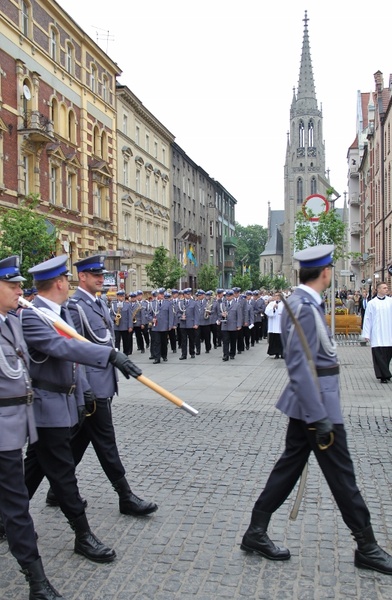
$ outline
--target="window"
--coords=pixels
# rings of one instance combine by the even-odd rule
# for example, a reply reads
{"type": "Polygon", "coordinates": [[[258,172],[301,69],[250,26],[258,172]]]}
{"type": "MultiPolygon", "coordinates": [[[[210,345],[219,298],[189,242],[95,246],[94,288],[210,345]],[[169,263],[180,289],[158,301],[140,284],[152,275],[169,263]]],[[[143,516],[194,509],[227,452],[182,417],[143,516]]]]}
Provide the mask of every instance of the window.
{"type": "Polygon", "coordinates": [[[99,157],[99,153],[101,149],[100,143],[100,139],[99,130],[98,126],[95,126],[93,132],[93,154],[99,157]]]}
{"type": "Polygon", "coordinates": [[[146,180],[145,193],[147,198],[150,198],[150,177],[147,173],[146,176],[146,180]]]}
{"type": "Polygon", "coordinates": [[[147,245],[151,245],[151,222],[147,222],[146,225],[146,243],[147,245]]]}
{"type": "Polygon", "coordinates": [[[150,136],[148,132],[146,132],[145,139],[145,149],[148,154],[150,150],[150,136]]]}
{"type": "Polygon", "coordinates": [[[140,175],[141,173],[139,169],[136,169],[136,178],[135,182],[136,192],[139,193],[140,193],[140,175]]]}
{"type": "Polygon", "coordinates": [[[138,145],[140,145],[140,127],[137,123],[135,126],[135,143],[138,145]]]}
{"type": "Polygon", "coordinates": [[[210,221],[209,226],[209,233],[210,237],[214,238],[214,222],[212,221],[210,221]]]}
{"type": "Polygon", "coordinates": [[[58,35],[57,31],[54,27],[50,27],[50,47],[49,52],[50,50],[50,55],[53,60],[57,60],[58,48],[58,35]]]}
{"type": "Polygon", "coordinates": [[[163,206],[166,206],[166,185],[163,185],[162,188],[162,202],[163,206]]]}
{"type": "Polygon", "coordinates": [[[313,147],[314,145],[314,125],[312,120],[310,120],[308,126],[308,145],[309,147],[313,147]]]}
{"type": "Polygon", "coordinates": [[[125,113],[123,113],[122,128],[122,132],[126,135],[128,135],[128,115],[125,113]]]}
{"type": "Polygon", "coordinates": [[[51,204],[60,204],[60,196],[59,167],[52,165],[50,171],[50,196],[49,200],[51,204]]]}
{"type": "Polygon", "coordinates": [[[154,141],[154,158],[158,159],[158,142],[156,141],[154,141]]]}
{"type": "Polygon", "coordinates": [[[74,49],[71,43],[67,41],[66,48],[66,70],[69,74],[73,75],[74,55],[74,49]]]}
{"type": "Polygon", "coordinates": [[[159,227],[157,224],[154,228],[154,247],[156,247],[156,249],[159,245],[159,227]]]}
{"type": "Polygon", "coordinates": [[[105,101],[103,102],[107,102],[108,96],[108,81],[106,76],[104,75],[102,79],[102,99],[105,101]]]}
{"type": "Polygon", "coordinates": [[[141,219],[137,219],[136,222],[136,241],[137,243],[141,243],[141,219]]]}
{"type": "Polygon", "coordinates": [[[23,171],[24,189],[24,193],[26,196],[34,191],[33,188],[33,155],[25,155],[23,158],[23,171]]]}
{"type": "Polygon", "coordinates": [[[97,89],[97,72],[96,68],[94,64],[91,64],[90,84],[91,91],[94,93],[96,93],[97,89]]]}
{"type": "Polygon", "coordinates": [[[29,34],[29,25],[30,17],[29,13],[30,9],[30,7],[28,3],[22,0],[21,5],[21,25],[22,33],[27,37],[29,34]]]}
{"type": "Polygon", "coordinates": [[[317,185],[316,178],[314,177],[312,177],[311,182],[311,193],[312,195],[317,193],[317,185]]]}
{"type": "Polygon", "coordinates": [[[129,161],[125,159],[124,158],[123,165],[123,184],[126,186],[130,185],[129,184],[129,161]]]}
{"type": "Polygon", "coordinates": [[[66,193],[67,191],[66,203],[66,207],[69,209],[77,210],[77,201],[76,178],[76,174],[74,173],[68,172],[67,176],[66,193]]]}
{"type": "Polygon", "coordinates": [[[70,110],[68,114],[68,138],[72,143],[76,144],[76,123],[75,114],[73,110],[70,110]]]}
{"type": "Polygon", "coordinates": [[[101,187],[97,185],[96,188],[94,196],[94,204],[93,209],[94,215],[100,218],[103,216],[103,210],[102,193],[102,189],[101,187]]]}
{"type": "Polygon", "coordinates": [[[162,162],[165,166],[166,164],[166,151],[165,147],[162,147],[162,162]]]}
{"type": "Polygon", "coordinates": [[[159,202],[159,191],[158,180],[155,180],[154,184],[155,188],[154,195],[154,200],[157,202],[159,202]]]}
{"type": "Polygon", "coordinates": [[[101,152],[100,156],[106,161],[108,161],[108,140],[106,131],[102,131],[101,138],[101,152]]]}
{"type": "Polygon", "coordinates": [[[123,223],[124,233],[124,237],[126,240],[130,239],[130,219],[131,215],[130,214],[126,212],[127,213],[123,213],[123,223]]]}
{"type": "Polygon", "coordinates": [[[303,202],[303,182],[302,178],[298,178],[297,183],[297,204],[299,204],[303,202]]]}
{"type": "Polygon", "coordinates": [[[59,114],[59,107],[58,102],[56,98],[52,98],[51,105],[51,119],[53,123],[54,130],[56,133],[60,133],[59,114]]]}
{"type": "Polygon", "coordinates": [[[300,148],[304,147],[304,124],[302,120],[299,123],[299,146],[300,148]]]}

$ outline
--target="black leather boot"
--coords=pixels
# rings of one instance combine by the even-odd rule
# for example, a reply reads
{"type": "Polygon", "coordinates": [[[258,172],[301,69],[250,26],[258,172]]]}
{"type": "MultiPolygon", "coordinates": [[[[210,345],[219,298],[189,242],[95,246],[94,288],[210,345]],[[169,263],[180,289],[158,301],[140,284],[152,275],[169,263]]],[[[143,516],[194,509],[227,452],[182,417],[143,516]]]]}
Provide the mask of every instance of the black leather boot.
{"type": "Polygon", "coordinates": [[[353,536],[357,543],[358,548],[355,551],[355,559],[354,563],[356,567],[366,569],[374,570],[386,574],[392,575],[392,556],[387,553],[378,545],[373,532],[372,526],[371,525],[360,531],[351,533],[353,536]]]}
{"type": "Polygon", "coordinates": [[[146,501],[136,496],[131,490],[125,476],[113,483],[113,487],[119,496],[119,509],[122,514],[138,516],[142,516],[150,514],[156,511],[158,507],[155,503],[146,501]]]}
{"type": "MultiPolygon", "coordinates": [[[[46,503],[48,506],[55,507],[59,506],[59,503],[51,487],[48,490],[46,498],[46,503]]],[[[88,505],[87,500],[80,497],[80,499],[82,502],[84,508],[86,509],[88,505]]]]}
{"type": "Polygon", "coordinates": [[[71,527],[75,532],[75,544],[74,549],[75,553],[81,554],[90,560],[101,563],[111,562],[115,559],[116,555],[114,550],[104,545],[91,531],[85,514],[84,512],[81,516],[69,522],[71,527]]]}
{"type": "Polygon", "coordinates": [[[37,560],[30,564],[21,571],[25,576],[29,584],[30,588],[29,600],[54,600],[58,598],[64,598],[49,582],[45,575],[41,559],[40,557],[37,560]]]}
{"type": "Polygon", "coordinates": [[[241,545],[241,549],[248,552],[255,552],[268,559],[279,561],[291,559],[289,549],[277,547],[270,539],[267,534],[267,528],[272,514],[253,509],[252,513],[251,522],[243,537],[241,545]]]}

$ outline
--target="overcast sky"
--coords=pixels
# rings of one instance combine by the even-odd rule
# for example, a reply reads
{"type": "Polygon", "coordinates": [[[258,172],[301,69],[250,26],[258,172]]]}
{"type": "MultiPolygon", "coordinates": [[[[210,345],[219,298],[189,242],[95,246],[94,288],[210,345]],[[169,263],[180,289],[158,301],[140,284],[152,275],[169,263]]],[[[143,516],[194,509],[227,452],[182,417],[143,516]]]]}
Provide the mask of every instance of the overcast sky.
{"type": "Polygon", "coordinates": [[[384,86],[388,86],[392,64],[390,47],[392,7],[387,4],[363,4],[355,0],[306,1],[286,0],[267,2],[260,0],[150,0],[144,1],[116,0],[56,0],[66,11],[115,61],[123,72],[119,81],[129,87],[158,120],[174,134],[178,145],[212,177],[220,182],[237,200],[236,220],[243,225],[267,224],[268,200],[273,209],[284,209],[284,188],[283,173],[293,87],[297,88],[304,26],[303,19],[307,9],[311,53],[317,100],[323,111],[323,130],[326,147],[326,167],[330,169],[331,184],[342,196],[347,187],[347,152],[356,135],[356,91],[369,92],[374,90],[374,73],[379,70],[384,73],[384,86]]]}

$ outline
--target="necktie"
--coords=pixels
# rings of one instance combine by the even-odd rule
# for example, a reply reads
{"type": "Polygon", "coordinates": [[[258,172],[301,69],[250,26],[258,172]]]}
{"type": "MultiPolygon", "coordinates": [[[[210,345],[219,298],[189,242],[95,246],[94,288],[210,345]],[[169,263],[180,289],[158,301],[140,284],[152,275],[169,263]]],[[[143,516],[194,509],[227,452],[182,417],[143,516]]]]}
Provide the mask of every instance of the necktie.
{"type": "Polygon", "coordinates": [[[66,322],[67,321],[66,316],[66,312],[64,307],[61,307],[60,315],[62,319],[66,322]]]}
{"type": "Polygon", "coordinates": [[[9,323],[8,319],[5,319],[2,323],[2,327],[6,326],[7,338],[11,337],[9,336],[11,335],[12,340],[13,338],[13,334],[10,323],[9,323]]]}
{"type": "Polygon", "coordinates": [[[102,306],[102,302],[100,298],[96,298],[95,303],[96,301],[97,306],[101,308],[102,306]]]}
{"type": "Polygon", "coordinates": [[[160,309],[162,305],[162,301],[160,299],[159,303],[159,307],[160,309]]]}

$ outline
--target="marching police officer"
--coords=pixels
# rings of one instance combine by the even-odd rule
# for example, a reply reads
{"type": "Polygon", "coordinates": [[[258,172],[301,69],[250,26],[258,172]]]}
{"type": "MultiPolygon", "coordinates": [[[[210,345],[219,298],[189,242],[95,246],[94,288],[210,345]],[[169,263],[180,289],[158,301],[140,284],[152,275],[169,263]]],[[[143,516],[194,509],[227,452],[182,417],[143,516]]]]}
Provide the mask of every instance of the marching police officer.
{"type": "Polygon", "coordinates": [[[39,553],[32,519],[29,512],[29,499],[24,480],[22,451],[27,437],[32,445],[37,439],[37,435],[33,410],[33,394],[28,370],[29,364],[29,357],[18,318],[7,311],[16,311],[18,304],[18,299],[22,294],[20,283],[26,280],[19,274],[19,256],[11,256],[0,261],[0,438],[0,510],[3,521],[2,531],[7,537],[10,550],[18,562],[30,586],[30,600],[54,600],[62,597],[47,580],[39,553]]]}
{"type": "Polygon", "coordinates": [[[38,294],[34,301],[35,309],[25,308],[20,315],[23,331],[31,359],[30,370],[34,392],[34,411],[39,439],[28,446],[25,461],[25,482],[31,499],[44,476],[48,478],[62,510],[75,533],[75,552],[95,562],[112,562],[117,554],[99,541],[90,529],[82,500],[79,494],[75,472],[75,465],[70,445],[71,429],[83,420],[85,413],[82,374],[76,363],[84,364],[102,371],[109,361],[119,366],[126,376],[135,375],[132,364],[126,356],[110,348],[90,344],[87,350],[85,342],[60,336],[46,316],[72,325],[72,320],[68,311],[63,305],[67,299],[69,290],[67,262],[67,255],[62,255],[39,264],[28,270],[33,275],[38,294]]]}
{"type": "Polygon", "coordinates": [[[219,318],[221,325],[222,346],[223,352],[222,361],[228,361],[230,359],[234,360],[236,354],[237,338],[238,332],[241,330],[243,322],[243,307],[241,303],[235,301],[233,289],[228,289],[225,297],[220,306],[220,314],[219,318]]]}
{"type": "Polygon", "coordinates": [[[116,296],[116,300],[112,302],[110,310],[114,325],[115,345],[118,350],[120,350],[121,342],[122,340],[124,354],[128,355],[132,354],[133,349],[132,328],[132,320],[130,303],[125,301],[125,293],[123,290],[119,290],[116,296]]]}
{"type": "Polygon", "coordinates": [[[355,554],[355,565],[360,568],[369,569],[392,575],[392,558],[376,542],[371,524],[369,511],[356,484],[353,464],[349,454],[340,403],[338,374],[339,368],[336,350],[325,321],[321,295],[330,285],[334,245],[320,245],[297,252],[294,256],[300,263],[299,279],[301,283],[287,301],[294,316],[293,320],[285,308],[282,317],[282,335],[284,343],[284,355],[290,379],[277,404],[278,408],[289,417],[285,449],[272,471],[263,490],[254,506],[250,525],[243,537],[241,548],[246,551],[255,552],[271,560],[286,560],[290,558],[289,550],[275,545],[268,536],[267,529],[271,516],[287,499],[304,469],[311,452],[313,452],[326,479],[345,522],[357,543],[355,554]],[[311,355],[316,374],[306,358],[308,351],[311,355]],[[302,339],[300,327],[307,341],[302,339]]]}
{"type": "MultiPolygon", "coordinates": [[[[112,398],[118,392],[116,362],[106,363],[104,370],[91,363],[85,368],[88,386],[85,395],[86,408],[89,415],[72,438],[72,451],[75,464],[78,465],[91,441],[99,461],[105,473],[119,497],[119,509],[122,514],[139,516],[149,514],[157,510],[157,505],[137,497],[132,491],[125,476],[125,470],[118,452],[112,418],[112,398]]],[[[113,329],[108,308],[95,295],[101,290],[104,282],[104,256],[94,255],[74,263],[78,271],[79,287],[67,304],[76,330],[90,341],[89,352],[93,349],[117,354],[113,347],[113,329]]],[[[129,373],[136,378],[142,371],[127,358],[127,366],[131,365],[129,373]]]]}

